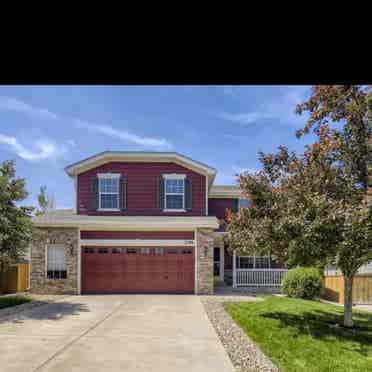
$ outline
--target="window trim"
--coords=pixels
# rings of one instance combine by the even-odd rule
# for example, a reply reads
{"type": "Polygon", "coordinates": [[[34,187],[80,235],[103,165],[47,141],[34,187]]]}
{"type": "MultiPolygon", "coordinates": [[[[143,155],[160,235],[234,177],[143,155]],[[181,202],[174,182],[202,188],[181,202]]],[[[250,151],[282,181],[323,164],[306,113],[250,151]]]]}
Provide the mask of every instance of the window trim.
{"type": "Polygon", "coordinates": [[[186,174],[163,174],[162,176],[164,180],[164,205],[163,212],[186,212],[185,205],[185,184],[186,174]],[[169,180],[183,180],[183,193],[170,193],[166,191],[167,181],[169,180]],[[167,207],[167,195],[182,195],[182,208],[178,208],[176,209],[167,207]]]}
{"type": "Polygon", "coordinates": [[[98,211],[120,211],[119,204],[120,183],[120,179],[121,175],[120,173],[99,173],[97,174],[98,180],[98,211]],[[117,179],[118,185],[118,191],[115,193],[106,193],[108,192],[102,193],[102,194],[109,195],[117,195],[117,203],[118,207],[116,208],[103,208],[101,207],[101,182],[99,182],[103,179],[117,179]]]}
{"type": "Polygon", "coordinates": [[[66,249],[65,245],[61,244],[46,244],[45,247],[45,279],[48,280],[67,280],[68,278],[68,269],[67,260],[66,249]],[[48,278],[48,271],[59,271],[57,270],[48,270],[48,249],[52,247],[59,247],[63,249],[65,258],[65,270],[58,270],[61,271],[66,271],[66,278],[48,278]]]}

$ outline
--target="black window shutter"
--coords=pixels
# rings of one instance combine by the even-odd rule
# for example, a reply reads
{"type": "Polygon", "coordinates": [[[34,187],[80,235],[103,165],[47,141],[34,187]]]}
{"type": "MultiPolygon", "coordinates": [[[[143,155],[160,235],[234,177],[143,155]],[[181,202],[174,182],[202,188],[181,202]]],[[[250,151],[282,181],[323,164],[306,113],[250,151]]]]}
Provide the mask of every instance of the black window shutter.
{"type": "Polygon", "coordinates": [[[233,203],[232,210],[235,214],[236,213],[239,211],[239,199],[233,199],[233,203]]]}
{"type": "Polygon", "coordinates": [[[99,183],[98,177],[94,176],[91,180],[91,209],[94,211],[98,209],[99,207],[99,186],[98,181],[99,183]]]}
{"type": "Polygon", "coordinates": [[[159,176],[157,180],[157,207],[161,210],[165,209],[164,208],[165,203],[164,202],[164,180],[162,176],[159,176]]]}
{"type": "Polygon", "coordinates": [[[189,211],[193,210],[192,209],[192,183],[190,179],[186,177],[185,182],[185,209],[189,211]]]}
{"type": "Polygon", "coordinates": [[[126,210],[127,208],[127,178],[124,176],[123,175],[120,179],[119,184],[119,206],[120,210],[126,210]]]}

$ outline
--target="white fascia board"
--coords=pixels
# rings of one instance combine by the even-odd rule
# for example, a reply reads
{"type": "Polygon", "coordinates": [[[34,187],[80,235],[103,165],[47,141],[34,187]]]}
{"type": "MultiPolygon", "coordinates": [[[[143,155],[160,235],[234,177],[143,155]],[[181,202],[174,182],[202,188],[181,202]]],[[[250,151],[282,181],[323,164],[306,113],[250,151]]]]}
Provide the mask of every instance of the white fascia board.
{"type": "Polygon", "coordinates": [[[80,242],[81,246],[125,246],[132,247],[153,246],[194,246],[194,240],[176,240],[154,239],[81,239],[80,242]]]}
{"type": "Polygon", "coordinates": [[[32,218],[33,225],[37,227],[74,227],[86,230],[94,230],[101,229],[110,231],[119,230],[160,231],[191,231],[197,228],[203,228],[218,229],[219,225],[216,217],[211,216],[209,217],[204,216],[198,217],[182,217],[176,216],[172,217],[154,216],[155,217],[145,216],[140,217],[134,216],[86,216],[73,214],[69,215],[62,213],[62,217],[55,214],[51,216],[46,215],[32,218]]]}

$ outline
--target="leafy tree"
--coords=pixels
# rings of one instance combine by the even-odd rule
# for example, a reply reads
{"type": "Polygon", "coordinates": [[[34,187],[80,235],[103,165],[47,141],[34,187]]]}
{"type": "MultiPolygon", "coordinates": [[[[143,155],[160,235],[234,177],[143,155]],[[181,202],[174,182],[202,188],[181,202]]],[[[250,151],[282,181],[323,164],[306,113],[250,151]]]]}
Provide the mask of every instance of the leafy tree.
{"type": "Polygon", "coordinates": [[[46,213],[48,211],[55,209],[54,200],[54,199],[53,195],[47,195],[46,192],[46,186],[44,185],[40,187],[40,191],[38,195],[38,202],[40,210],[37,213],[38,215],[46,213]]]}
{"type": "Polygon", "coordinates": [[[0,168],[0,271],[5,271],[11,263],[15,262],[23,257],[31,238],[32,229],[31,220],[31,213],[34,208],[18,206],[17,203],[25,199],[28,195],[25,186],[25,180],[20,178],[15,178],[15,169],[13,161],[4,161],[0,168]]]}
{"type": "Polygon", "coordinates": [[[371,87],[353,86],[317,86],[312,88],[312,93],[309,99],[297,108],[298,113],[309,112],[309,117],[304,128],[296,133],[298,137],[313,131],[317,137],[317,141],[306,148],[304,153],[298,156],[282,146],[276,154],[259,154],[263,169],[255,174],[243,173],[239,179],[241,187],[251,201],[250,208],[242,211],[238,214],[230,214],[228,230],[232,246],[240,252],[252,251],[269,252],[291,266],[300,265],[316,265],[322,268],[329,263],[337,264],[345,277],[344,326],[352,326],[352,289],[354,276],[362,265],[372,260],[372,209],[371,205],[372,107],[371,87]]]}

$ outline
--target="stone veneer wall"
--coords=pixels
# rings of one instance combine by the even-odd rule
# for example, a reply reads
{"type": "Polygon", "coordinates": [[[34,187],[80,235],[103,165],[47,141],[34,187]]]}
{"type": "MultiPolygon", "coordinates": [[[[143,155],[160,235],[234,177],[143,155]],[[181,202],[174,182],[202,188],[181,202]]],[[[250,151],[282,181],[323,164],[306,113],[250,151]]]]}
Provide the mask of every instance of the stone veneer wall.
{"type": "Polygon", "coordinates": [[[198,229],[196,233],[196,241],[197,279],[197,283],[196,294],[213,294],[214,292],[213,260],[214,236],[213,230],[209,229],[198,229]]]}
{"type": "Polygon", "coordinates": [[[34,228],[33,241],[31,245],[30,285],[30,291],[35,293],[48,294],[77,294],[78,288],[78,276],[77,272],[78,262],[78,228],[34,228]],[[65,246],[65,253],[67,268],[67,279],[56,280],[46,279],[46,248],[48,244],[59,244],[65,246]]]}

